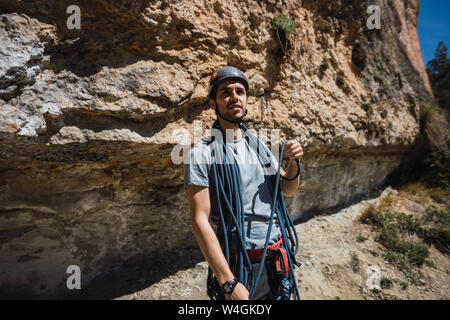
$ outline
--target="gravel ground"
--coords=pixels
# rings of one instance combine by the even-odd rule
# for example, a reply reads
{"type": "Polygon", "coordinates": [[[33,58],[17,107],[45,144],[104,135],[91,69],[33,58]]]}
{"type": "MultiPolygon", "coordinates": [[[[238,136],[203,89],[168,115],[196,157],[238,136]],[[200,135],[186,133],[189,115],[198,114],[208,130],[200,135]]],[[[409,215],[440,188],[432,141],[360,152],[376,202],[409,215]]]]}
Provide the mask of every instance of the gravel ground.
{"type": "MultiPolygon", "coordinates": [[[[389,194],[398,196],[398,191],[388,188],[377,198],[356,203],[334,214],[318,216],[296,226],[300,244],[300,249],[296,259],[303,263],[295,272],[302,299],[311,300],[323,299],[327,300],[336,299],[450,299],[450,259],[430,246],[430,258],[434,263],[433,267],[425,265],[420,269],[420,285],[410,284],[405,288],[407,280],[397,268],[386,261],[377,253],[381,249],[370,226],[362,224],[357,220],[362,211],[371,203],[376,203],[389,194]],[[392,287],[376,291],[371,290],[370,284],[379,283],[381,278],[392,280],[392,287]],[[350,263],[352,255],[358,258],[358,270],[353,270],[350,263]],[[357,237],[360,233],[368,240],[357,242],[357,237]]],[[[101,279],[96,281],[84,292],[85,296],[99,299],[142,300],[162,300],[167,299],[186,300],[207,300],[206,291],[206,279],[208,266],[198,249],[175,250],[157,255],[136,257],[101,279]]]]}

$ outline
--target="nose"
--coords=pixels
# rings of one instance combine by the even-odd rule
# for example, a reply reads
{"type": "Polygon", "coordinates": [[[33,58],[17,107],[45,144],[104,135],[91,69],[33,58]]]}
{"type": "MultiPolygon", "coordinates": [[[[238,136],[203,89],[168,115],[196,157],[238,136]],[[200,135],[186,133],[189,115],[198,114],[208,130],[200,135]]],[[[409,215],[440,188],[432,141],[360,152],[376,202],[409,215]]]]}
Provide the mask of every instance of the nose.
{"type": "Polygon", "coordinates": [[[236,89],[233,89],[231,95],[230,94],[230,99],[233,101],[237,101],[238,99],[238,97],[236,89]]]}

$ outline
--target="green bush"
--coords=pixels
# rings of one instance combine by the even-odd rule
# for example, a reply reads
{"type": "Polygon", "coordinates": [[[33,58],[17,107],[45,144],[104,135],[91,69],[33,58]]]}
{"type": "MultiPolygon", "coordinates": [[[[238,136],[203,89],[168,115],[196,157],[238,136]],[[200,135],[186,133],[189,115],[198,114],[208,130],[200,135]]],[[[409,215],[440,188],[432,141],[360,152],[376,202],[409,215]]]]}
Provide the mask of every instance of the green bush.
{"type": "Polygon", "coordinates": [[[291,55],[293,51],[293,41],[291,35],[295,29],[295,23],[287,16],[282,15],[275,18],[271,21],[272,26],[275,30],[276,39],[280,45],[279,58],[283,61],[291,55]]]}
{"type": "Polygon", "coordinates": [[[378,233],[376,240],[385,247],[383,255],[385,259],[396,265],[406,276],[412,279],[415,278],[412,272],[412,267],[419,267],[424,264],[429,255],[429,250],[424,244],[418,241],[414,242],[410,240],[405,240],[403,236],[407,233],[410,234],[414,233],[419,235],[423,235],[423,221],[415,217],[409,216],[403,213],[396,213],[384,212],[375,207],[368,212],[364,212],[365,222],[374,225],[378,233]]]}
{"type": "Polygon", "coordinates": [[[350,266],[353,272],[357,273],[359,270],[359,261],[360,263],[358,256],[354,253],[351,254],[351,259],[349,263],[350,266]]]}
{"type": "MultiPolygon", "coordinates": [[[[378,233],[376,240],[384,246],[383,257],[395,265],[409,278],[416,284],[417,280],[412,267],[420,267],[425,263],[429,266],[429,250],[427,246],[419,240],[414,241],[410,240],[404,240],[411,238],[404,236],[414,234],[424,241],[429,244],[434,244],[436,248],[445,254],[449,254],[450,234],[450,209],[443,210],[439,210],[435,207],[431,207],[427,208],[426,216],[418,217],[401,213],[394,213],[388,212],[386,207],[377,207],[372,205],[365,210],[360,217],[361,222],[373,225],[378,233]]],[[[357,266],[355,258],[353,256],[350,264],[353,270],[357,266]]]]}
{"type": "Polygon", "coordinates": [[[295,30],[295,23],[288,17],[284,15],[282,15],[277,17],[272,20],[272,26],[277,29],[282,30],[287,34],[295,30]]]}
{"type": "Polygon", "coordinates": [[[393,281],[391,279],[384,277],[383,276],[380,280],[380,285],[382,289],[389,289],[393,287],[393,281]]]}
{"type": "Polygon", "coordinates": [[[401,280],[400,285],[402,288],[402,290],[406,290],[408,287],[408,282],[404,281],[402,281],[401,280]]]}
{"type": "Polygon", "coordinates": [[[423,176],[423,180],[431,187],[440,187],[446,190],[447,195],[450,188],[450,153],[448,150],[444,150],[440,152],[432,152],[424,159],[424,163],[427,168],[427,170],[423,176]]]}
{"type": "Polygon", "coordinates": [[[433,115],[441,111],[440,110],[439,106],[434,102],[432,101],[423,101],[419,103],[420,109],[420,118],[421,122],[425,123],[426,119],[427,120],[433,115]]]}

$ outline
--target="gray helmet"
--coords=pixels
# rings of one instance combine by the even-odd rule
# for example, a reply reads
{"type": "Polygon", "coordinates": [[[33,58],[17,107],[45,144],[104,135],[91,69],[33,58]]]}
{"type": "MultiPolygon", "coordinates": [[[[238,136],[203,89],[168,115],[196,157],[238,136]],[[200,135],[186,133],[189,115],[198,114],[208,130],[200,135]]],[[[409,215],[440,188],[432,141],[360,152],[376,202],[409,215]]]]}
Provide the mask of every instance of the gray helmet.
{"type": "Polygon", "coordinates": [[[247,79],[245,75],[242,71],[235,67],[231,66],[227,66],[221,68],[214,72],[210,79],[209,86],[209,99],[215,99],[218,85],[226,79],[234,79],[238,80],[243,83],[247,94],[248,94],[249,87],[247,79]]]}

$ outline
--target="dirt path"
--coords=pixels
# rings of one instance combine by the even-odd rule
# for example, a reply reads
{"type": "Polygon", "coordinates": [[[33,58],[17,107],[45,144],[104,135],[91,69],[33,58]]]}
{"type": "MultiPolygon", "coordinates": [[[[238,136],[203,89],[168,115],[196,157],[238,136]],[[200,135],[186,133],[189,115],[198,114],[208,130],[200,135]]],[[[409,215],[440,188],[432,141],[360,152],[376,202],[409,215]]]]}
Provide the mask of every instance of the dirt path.
{"type": "MultiPolygon", "coordinates": [[[[433,266],[423,265],[420,270],[419,284],[415,285],[406,279],[402,272],[383,258],[380,254],[381,245],[375,241],[375,235],[370,226],[361,223],[357,220],[363,210],[371,203],[377,203],[389,195],[399,195],[395,189],[387,188],[377,199],[362,201],[331,215],[315,217],[304,223],[300,224],[296,227],[299,236],[300,248],[297,260],[302,262],[302,266],[295,271],[302,299],[418,299],[450,299],[450,258],[437,251],[434,247],[430,247],[430,255],[429,260],[433,261],[433,266]],[[369,290],[371,285],[379,285],[382,278],[385,284],[381,290],[369,290]]],[[[115,298],[118,299],[208,299],[205,288],[207,269],[207,264],[204,260],[187,268],[181,269],[143,289],[115,298]]]]}

